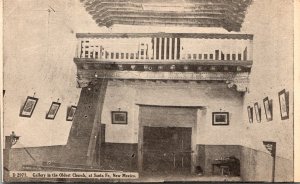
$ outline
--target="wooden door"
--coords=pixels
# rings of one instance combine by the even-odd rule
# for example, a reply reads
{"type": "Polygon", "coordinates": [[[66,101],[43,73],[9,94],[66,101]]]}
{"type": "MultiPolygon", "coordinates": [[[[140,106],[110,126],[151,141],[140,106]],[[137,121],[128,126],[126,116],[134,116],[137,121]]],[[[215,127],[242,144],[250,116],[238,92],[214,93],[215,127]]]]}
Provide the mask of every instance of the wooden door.
{"type": "Polygon", "coordinates": [[[142,148],[143,160],[143,172],[158,172],[162,174],[183,173],[190,173],[191,165],[191,138],[192,128],[176,127],[151,127],[145,126],[143,129],[143,144],[142,148]]]}

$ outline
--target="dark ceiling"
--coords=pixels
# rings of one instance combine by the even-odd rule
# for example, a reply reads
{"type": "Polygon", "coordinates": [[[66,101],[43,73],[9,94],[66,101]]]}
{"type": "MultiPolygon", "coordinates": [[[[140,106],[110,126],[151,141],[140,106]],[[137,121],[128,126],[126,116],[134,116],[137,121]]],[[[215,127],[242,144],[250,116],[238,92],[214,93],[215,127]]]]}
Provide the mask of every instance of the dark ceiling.
{"type": "Polygon", "coordinates": [[[182,26],[205,27],[222,27],[229,31],[240,31],[240,29],[244,20],[247,9],[247,7],[251,4],[252,0],[81,0],[83,5],[99,26],[105,26],[109,27],[114,24],[137,25],[163,25],[182,26]]]}

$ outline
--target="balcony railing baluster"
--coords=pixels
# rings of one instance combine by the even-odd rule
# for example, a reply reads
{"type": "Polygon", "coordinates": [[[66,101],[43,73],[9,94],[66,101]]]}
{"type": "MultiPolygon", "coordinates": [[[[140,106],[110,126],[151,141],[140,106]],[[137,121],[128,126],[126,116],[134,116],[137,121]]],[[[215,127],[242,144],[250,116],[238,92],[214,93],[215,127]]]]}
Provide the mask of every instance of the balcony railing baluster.
{"type": "Polygon", "coordinates": [[[177,57],[177,38],[175,36],[174,41],[175,39],[174,50],[174,58],[176,61],[177,57]]]}
{"type": "Polygon", "coordinates": [[[209,39],[197,39],[186,37],[183,38],[175,36],[169,37],[159,35],[147,38],[140,38],[126,39],[129,43],[124,42],[124,38],[115,38],[111,39],[103,38],[80,37],[77,42],[76,55],[77,58],[84,58],[101,60],[136,61],[146,61],[150,60],[155,61],[188,60],[207,60],[226,61],[224,60],[233,61],[243,61],[252,60],[252,39],[246,39],[242,40],[234,39],[211,39],[211,43],[209,39]],[[114,44],[116,50],[112,50],[114,44]]]}

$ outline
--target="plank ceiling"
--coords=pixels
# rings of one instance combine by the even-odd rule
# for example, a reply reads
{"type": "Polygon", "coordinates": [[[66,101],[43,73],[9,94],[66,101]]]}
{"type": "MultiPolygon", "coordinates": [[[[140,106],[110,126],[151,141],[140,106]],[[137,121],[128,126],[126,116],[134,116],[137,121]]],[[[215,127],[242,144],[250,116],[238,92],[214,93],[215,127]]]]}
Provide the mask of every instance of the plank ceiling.
{"type": "Polygon", "coordinates": [[[98,25],[109,27],[114,24],[137,25],[160,25],[206,27],[222,27],[229,31],[240,31],[240,29],[244,20],[247,8],[251,4],[252,0],[81,0],[83,5],[98,25]]]}

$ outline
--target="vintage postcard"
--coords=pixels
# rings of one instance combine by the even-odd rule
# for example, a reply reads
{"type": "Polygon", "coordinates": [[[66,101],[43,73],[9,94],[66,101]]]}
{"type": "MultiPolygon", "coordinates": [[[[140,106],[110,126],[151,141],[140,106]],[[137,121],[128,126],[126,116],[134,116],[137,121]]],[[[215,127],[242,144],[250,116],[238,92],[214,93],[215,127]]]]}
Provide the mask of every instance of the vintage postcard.
{"type": "Polygon", "coordinates": [[[286,0],[142,0],[2,0],[3,30],[3,88],[1,98],[2,173],[4,182],[158,182],[166,181],[229,182],[295,182],[295,108],[294,75],[295,70],[294,45],[294,9],[296,1],[286,0]]]}

